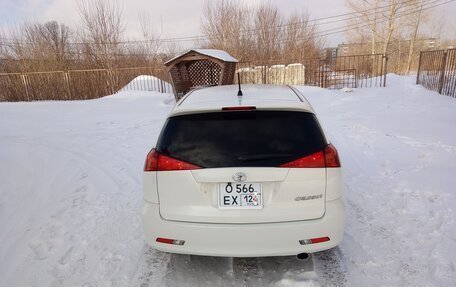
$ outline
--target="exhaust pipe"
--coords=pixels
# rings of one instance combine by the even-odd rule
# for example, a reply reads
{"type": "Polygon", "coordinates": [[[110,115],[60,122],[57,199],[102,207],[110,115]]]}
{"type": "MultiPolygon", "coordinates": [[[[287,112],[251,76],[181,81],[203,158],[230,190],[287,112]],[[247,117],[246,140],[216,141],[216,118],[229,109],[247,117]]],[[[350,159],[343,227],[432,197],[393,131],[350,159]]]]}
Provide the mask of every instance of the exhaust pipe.
{"type": "Polygon", "coordinates": [[[310,254],[308,253],[299,253],[301,254],[297,254],[296,257],[299,260],[304,261],[310,258],[310,254]]]}

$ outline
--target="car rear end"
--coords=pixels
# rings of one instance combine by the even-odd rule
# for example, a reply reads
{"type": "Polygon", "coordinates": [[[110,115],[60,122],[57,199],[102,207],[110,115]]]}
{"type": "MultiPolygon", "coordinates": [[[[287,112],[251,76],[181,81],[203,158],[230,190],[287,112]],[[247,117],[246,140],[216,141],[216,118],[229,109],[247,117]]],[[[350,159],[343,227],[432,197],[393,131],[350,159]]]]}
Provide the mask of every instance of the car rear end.
{"type": "Polygon", "coordinates": [[[344,206],[341,195],[341,169],[336,149],[328,143],[313,112],[308,110],[261,109],[253,106],[224,107],[215,111],[198,111],[170,116],[164,126],[156,147],[147,156],[144,175],[144,206],[142,214],[146,240],[154,248],[168,252],[201,255],[242,257],[293,255],[304,252],[310,253],[335,247],[342,239],[344,223],[344,206]]]}

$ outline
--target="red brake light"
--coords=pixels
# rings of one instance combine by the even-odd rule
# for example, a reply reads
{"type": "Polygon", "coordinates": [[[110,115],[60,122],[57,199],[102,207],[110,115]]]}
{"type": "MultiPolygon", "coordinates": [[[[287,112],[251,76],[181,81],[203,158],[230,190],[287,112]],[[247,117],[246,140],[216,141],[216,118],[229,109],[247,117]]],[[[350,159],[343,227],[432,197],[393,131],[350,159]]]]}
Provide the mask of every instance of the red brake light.
{"type": "Polygon", "coordinates": [[[156,242],[158,242],[168,244],[173,244],[174,240],[173,239],[163,238],[159,238],[161,237],[157,238],[156,237],[156,242]]]}
{"type": "Polygon", "coordinates": [[[145,164],[144,171],[160,171],[183,170],[190,170],[197,169],[201,168],[201,167],[179,160],[160,154],[156,149],[152,149],[147,156],[145,164]]]}
{"type": "Polygon", "coordinates": [[[166,156],[162,155],[159,155],[157,171],[161,171],[180,170],[187,170],[200,169],[201,167],[182,161],[166,156]]]}
{"type": "Polygon", "coordinates": [[[184,245],[185,243],[185,241],[183,240],[179,240],[164,238],[158,237],[157,239],[156,237],[156,242],[168,244],[179,245],[184,245]]]}
{"type": "Polygon", "coordinates": [[[324,168],[325,166],[325,159],[323,151],[321,151],[298,159],[281,165],[280,167],[297,168],[324,168]]]}
{"type": "Polygon", "coordinates": [[[330,241],[330,238],[328,237],[318,237],[320,238],[315,238],[309,239],[299,240],[299,243],[302,245],[314,244],[319,243],[330,241]]]}
{"type": "Polygon", "coordinates": [[[223,106],[222,111],[239,111],[252,110],[256,110],[256,107],[254,106],[236,106],[234,107],[224,107],[223,106]]]}
{"type": "Polygon", "coordinates": [[[316,238],[310,239],[310,240],[312,244],[324,242],[328,241],[331,239],[328,237],[319,237],[321,238],[316,238]]]}
{"type": "Polygon", "coordinates": [[[328,168],[341,167],[337,151],[333,145],[329,144],[324,150],[315,153],[298,159],[284,164],[280,165],[280,167],[296,168],[328,168]]]}

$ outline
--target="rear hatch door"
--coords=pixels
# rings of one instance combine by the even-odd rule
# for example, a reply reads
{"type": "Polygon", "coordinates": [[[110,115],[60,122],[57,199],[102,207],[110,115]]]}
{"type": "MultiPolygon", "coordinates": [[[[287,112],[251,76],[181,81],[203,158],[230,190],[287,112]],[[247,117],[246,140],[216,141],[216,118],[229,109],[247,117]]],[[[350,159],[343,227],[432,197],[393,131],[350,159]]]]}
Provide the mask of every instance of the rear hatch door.
{"type": "Polygon", "coordinates": [[[314,113],[303,112],[273,111],[230,111],[224,112],[184,115],[169,118],[160,137],[157,149],[160,154],[201,167],[201,169],[172,171],[157,171],[157,178],[161,216],[168,220],[208,223],[259,223],[307,220],[322,217],[325,211],[326,168],[286,168],[282,165],[322,150],[326,143],[314,113]]]}

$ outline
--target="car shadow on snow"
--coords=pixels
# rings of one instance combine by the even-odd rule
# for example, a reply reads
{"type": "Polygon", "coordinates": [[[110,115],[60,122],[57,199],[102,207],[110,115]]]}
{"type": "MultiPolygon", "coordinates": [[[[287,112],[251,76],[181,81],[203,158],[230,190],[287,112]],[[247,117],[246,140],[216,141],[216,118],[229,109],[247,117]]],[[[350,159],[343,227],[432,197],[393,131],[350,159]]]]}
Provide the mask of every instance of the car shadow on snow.
{"type": "Polygon", "coordinates": [[[302,261],[298,260],[295,256],[277,257],[244,258],[214,257],[172,254],[171,253],[165,269],[166,271],[161,281],[161,286],[291,286],[343,286],[345,282],[345,275],[341,268],[340,251],[336,248],[330,250],[313,254],[308,260],[302,261]]]}

